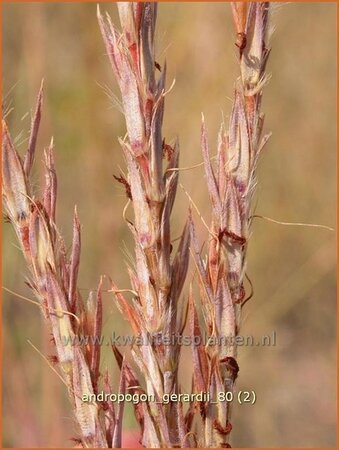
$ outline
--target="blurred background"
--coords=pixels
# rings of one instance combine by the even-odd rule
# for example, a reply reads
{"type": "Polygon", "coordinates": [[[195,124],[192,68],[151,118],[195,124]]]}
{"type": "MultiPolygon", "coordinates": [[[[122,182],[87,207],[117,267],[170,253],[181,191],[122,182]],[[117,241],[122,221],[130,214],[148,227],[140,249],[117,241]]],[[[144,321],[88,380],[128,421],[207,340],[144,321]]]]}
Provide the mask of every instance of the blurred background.
{"type": "MultiPolygon", "coordinates": [[[[58,225],[70,245],[73,208],[77,205],[82,227],[83,248],[79,283],[83,297],[96,287],[101,274],[110,274],[120,287],[129,287],[124,267],[125,251],[133,248],[131,236],[122,219],[125,197],[122,187],[112,179],[124,164],[117,138],[125,134],[124,120],[111,98],[119,93],[104,50],[96,18],[96,3],[32,3],[3,4],[3,92],[7,108],[14,108],[7,119],[19,151],[24,152],[27,141],[31,110],[34,106],[41,79],[45,78],[45,100],[34,175],[37,196],[42,182],[42,152],[53,134],[59,183],[58,225]]],[[[335,233],[322,229],[285,226],[255,219],[248,255],[248,273],[254,285],[254,297],[244,309],[242,335],[262,336],[276,331],[277,345],[273,347],[244,347],[239,350],[239,389],[255,390],[258,399],[254,406],[234,405],[232,446],[237,447],[335,447],[336,401],[336,319],[335,233]]],[[[264,91],[263,109],[266,114],[266,130],[273,133],[259,166],[256,213],[281,221],[323,224],[335,227],[336,183],[336,3],[274,3],[272,20],[275,30],[271,43],[272,51],[268,68],[273,77],[264,91]]],[[[200,140],[200,118],[203,111],[207,122],[211,150],[215,153],[217,133],[223,114],[228,120],[237,70],[236,50],[229,5],[221,3],[161,3],[158,16],[158,62],[168,62],[168,87],[175,77],[175,87],[167,97],[164,131],[168,143],[179,135],[182,167],[201,163],[200,140]]],[[[28,338],[45,354],[50,354],[49,337],[38,309],[10,294],[3,292],[3,447],[71,447],[76,432],[64,386],[37,352],[27,342],[28,338]]],[[[3,225],[3,285],[23,296],[32,297],[24,282],[26,269],[10,225],[3,225]]],[[[207,220],[210,213],[202,167],[181,173],[181,181],[207,220]]],[[[127,324],[115,308],[113,298],[105,293],[105,331],[127,332],[127,324]]],[[[173,236],[180,235],[189,201],[180,188],[173,216],[173,236]]],[[[111,354],[105,349],[102,362],[117,376],[117,370],[111,354]]],[[[134,430],[135,423],[129,406],[125,418],[125,427],[134,430]]],[[[116,6],[106,2],[100,8],[107,9],[117,24],[116,6]]],[[[181,373],[189,373],[189,366],[182,364],[181,373]]]]}

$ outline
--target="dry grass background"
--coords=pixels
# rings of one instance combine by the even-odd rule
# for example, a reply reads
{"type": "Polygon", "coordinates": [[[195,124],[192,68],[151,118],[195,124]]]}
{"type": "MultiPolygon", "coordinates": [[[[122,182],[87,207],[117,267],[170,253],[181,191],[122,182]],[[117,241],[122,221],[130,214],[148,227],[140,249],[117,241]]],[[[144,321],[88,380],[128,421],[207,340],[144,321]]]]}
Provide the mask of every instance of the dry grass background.
{"type": "MultiPolygon", "coordinates": [[[[83,228],[83,251],[79,282],[84,296],[97,285],[100,273],[113,275],[119,286],[127,286],[127,276],[123,269],[124,247],[131,248],[132,240],[120,216],[125,202],[123,192],[112,176],[123,163],[117,137],[125,133],[122,116],[100,86],[107,86],[117,94],[97,24],[94,3],[4,4],[3,37],[3,91],[14,108],[8,121],[23,151],[29,126],[29,108],[33,106],[41,78],[45,77],[45,101],[39,149],[48,144],[51,134],[55,137],[59,189],[58,218],[62,231],[70,243],[73,205],[77,204],[83,228]]],[[[233,445],[257,447],[335,447],[336,378],[335,347],[335,234],[324,230],[281,226],[256,219],[249,249],[249,273],[255,287],[255,296],[245,308],[242,333],[259,336],[277,330],[277,346],[269,348],[240,348],[240,388],[254,389],[257,394],[257,405],[235,407],[233,445]]],[[[336,105],[336,5],[332,3],[275,4],[273,20],[276,25],[269,68],[274,76],[265,91],[263,108],[266,113],[266,129],[274,133],[260,163],[257,213],[280,220],[335,225],[336,105]]],[[[229,5],[217,3],[166,3],[160,5],[158,26],[159,62],[166,56],[169,72],[168,80],[176,78],[175,88],[167,98],[164,134],[169,141],[179,135],[182,167],[201,162],[200,141],[200,112],[204,111],[211,145],[215,142],[222,110],[227,118],[237,66],[229,5]]],[[[74,433],[64,387],[25,340],[29,339],[48,354],[48,340],[38,309],[5,293],[3,297],[4,361],[3,389],[4,397],[4,447],[71,446],[69,439],[74,433]]],[[[30,295],[23,283],[24,264],[9,225],[3,224],[3,284],[21,294],[30,295]]],[[[202,167],[181,174],[181,181],[192,195],[204,216],[208,217],[209,209],[202,167]]],[[[115,310],[112,298],[105,295],[106,332],[126,330],[126,324],[115,310]]],[[[174,234],[182,228],[187,199],[180,189],[174,215],[174,234]]],[[[100,5],[116,18],[115,6],[108,3],[100,5]]],[[[103,361],[113,367],[111,355],[108,351],[103,361]]],[[[126,425],[133,427],[133,419],[127,416],[126,425]]],[[[42,174],[36,170],[37,184],[42,174]]]]}

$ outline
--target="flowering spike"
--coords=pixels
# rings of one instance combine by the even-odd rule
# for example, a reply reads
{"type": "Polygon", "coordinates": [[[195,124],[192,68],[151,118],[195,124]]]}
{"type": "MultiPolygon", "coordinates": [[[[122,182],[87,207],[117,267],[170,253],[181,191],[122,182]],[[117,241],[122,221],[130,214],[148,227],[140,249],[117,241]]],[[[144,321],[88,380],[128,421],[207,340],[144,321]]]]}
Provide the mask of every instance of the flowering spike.
{"type": "MultiPolygon", "coordinates": [[[[210,227],[212,237],[209,241],[205,264],[203,264],[193,224],[191,227],[191,236],[195,261],[198,270],[200,294],[207,331],[210,338],[222,339],[221,343],[213,346],[206,346],[209,378],[206,388],[212,396],[221,389],[234,390],[235,375],[227,366],[226,361],[236,361],[237,348],[235,339],[239,332],[241,317],[241,303],[245,296],[243,279],[246,268],[246,249],[249,232],[249,219],[251,204],[251,198],[255,185],[255,171],[261,147],[265,142],[261,137],[263,126],[263,116],[260,110],[261,104],[262,89],[267,79],[265,68],[269,52],[267,48],[268,2],[231,3],[237,38],[236,44],[239,48],[240,77],[236,84],[232,111],[227,135],[222,125],[219,133],[216,176],[211,164],[204,122],[202,129],[202,151],[208,188],[212,205],[212,217],[210,227]]],[[[229,441],[231,409],[227,401],[207,404],[203,411],[203,417],[205,425],[204,445],[208,447],[229,447],[229,441]]]]}

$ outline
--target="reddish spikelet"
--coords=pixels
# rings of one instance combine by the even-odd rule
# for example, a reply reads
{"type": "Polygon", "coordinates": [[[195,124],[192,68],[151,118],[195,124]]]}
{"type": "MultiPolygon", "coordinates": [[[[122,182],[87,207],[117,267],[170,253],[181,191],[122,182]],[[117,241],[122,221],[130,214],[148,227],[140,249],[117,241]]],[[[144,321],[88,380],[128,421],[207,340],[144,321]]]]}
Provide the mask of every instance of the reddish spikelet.
{"type": "Polygon", "coordinates": [[[188,268],[189,260],[190,234],[189,221],[186,222],[180,241],[178,249],[174,258],[172,269],[173,271],[173,279],[171,289],[171,298],[179,298],[186,278],[188,268]]]}
{"type": "MultiPolygon", "coordinates": [[[[112,443],[112,448],[121,448],[122,438],[122,425],[124,406],[125,406],[124,402],[120,402],[117,409],[116,416],[115,426],[112,443]]],[[[124,361],[123,361],[121,369],[119,389],[119,395],[125,396],[126,392],[126,376],[125,372],[124,361]]]]}
{"type": "Polygon", "coordinates": [[[73,235],[71,255],[69,273],[69,279],[68,300],[71,310],[76,313],[77,299],[77,293],[76,289],[79,267],[80,262],[81,244],[81,229],[79,220],[76,207],[74,211],[73,228],[73,235]]]}
{"type": "Polygon", "coordinates": [[[189,294],[190,322],[190,332],[194,343],[192,347],[193,353],[193,362],[194,368],[193,372],[194,380],[194,386],[197,392],[207,392],[208,388],[209,376],[209,367],[207,355],[203,344],[202,343],[202,335],[200,329],[197,315],[196,310],[194,303],[192,289],[191,285],[189,294]]]}
{"type": "Polygon", "coordinates": [[[246,46],[247,41],[246,34],[246,29],[247,9],[248,5],[244,2],[231,2],[233,16],[235,27],[237,34],[237,40],[235,44],[239,49],[241,55],[243,50],[246,46]]]}
{"type": "Polygon", "coordinates": [[[127,318],[131,325],[133,330],[136,335],[139,335],[141,327],[140,322],[140,320],[134,309],[130,305],[123,295],[119,290],[115,284],[110,279],[111,283],[112,291],[114,294],[118,302],[118,306],[123,315],[127,318]]]}
{"type": "Polygon", "coordinates": [[[43,87],[44,81],[42,80],[37,100],[37,102],[34,114],[32,118],[28,147],[25,157],[24,162],[24,170],[27,177],[28,178],[30,174],[33,165],[35,153],[36,145],[38,134],[41,119],[41,115],[43,100],[43,87]]]}
{"type": "Polygon", "coordinates": [[[29,241],[30,257],[33,268],[34,275],[42,291],[45,289],[45,276],[50,267],[54,273],[56,270],[56,263],[54,251],[54,243],[48,219],[42,206],[40,203],[36,203],[33,207],[33,211],[30,215],[29,226],[29,241]]]}
{"type": "MultiPolygon", "coordinates": [[[[139,382],[135,373],[132,368],[124,359],[122,355],[116,347],[112,345],[112,349],[120,370],[122,369],[124,361],[124,366],[126,382],[126,389],[130,394],[139,393],[145,393],[143,389],[140,386],[139,382]]],[[[144,408],[143,403],[134,404],[135,417],[140,427],[141,441],[144,431],[144,408]]]]}
{"type": "Polygon", "coordinates": [[[30,214],[30,207],[28,198],[29,194],[27,183],[22,161],[13,144],[6,122],[3,121],[2,126],[3,133],[2,144],[2,187],[4,207],[11,222],[15,225],[16,231],[24,226],[30,214]]]}
{"type": "Polygon", "coordinates": [[[73,359],[73,351],[71,342],[65,343],[66,338],[72,339],[74,335],[70,317],[67,313],[67,306],[65,294],[60,287],[52,271],[50,270],[45,274],[46,280],[46,289],[47,303],[49,311],[49,315],[54,339],[59,361],[64,373],[69,374],[72,369],[73,359]]]}
{"type": "MultiPolygon", "coordinates": [[[[109,448],[112,448],[112,444],[114,431],[116,424],[116,419],[114,405],[113,401],[106,401],[103,406],[105,417],[106,440],[109,448]]],[[[108,370],[106,368],[103,378],[104,389],[105,393],[110,394],[113,392],[110,378],[108,370]]]]}
{"type": "Polygon", "coordinates": [[[85,398],[89,399],[94,395],[94,391],[88,366],[82,352],[79,347],[75,346],[72,368],[73,368],[73,387],[75,410],[75,414],[81,431],[82,441],[85,447],[106,448],[107,444],[105,437],[102,432],[98,414],[99,410],[95,402],[86,400],[85,398]]]}
{"type": "Polygon", "coordinates": [[[55,167],[53,149],[53,140],[52,138],[49,148],[45,152],[45,159],[46,171],[45,176],[46,182],[43,202],[46,212],[50,219],[53,224],[55,223],[56,211],[57,189],[57,177],[55,167]]]}
{"type": "MultiPolygon", "coordinates": [[[[102,277],[101,277],[97,291],[93,321],[93,327],[92,336],[96,338],[96,339],[100,339],[102,330],[102,317],[103,313],[102,306],[102,285],[103,281],[102,277]]],[[[101,346],[97,344],[97,345],[93,344],[91,348],[90,355],[90,370],[94,387],[94,391],[97,392],[98,386],[99,372],[100,360],[101,346]]]]}

